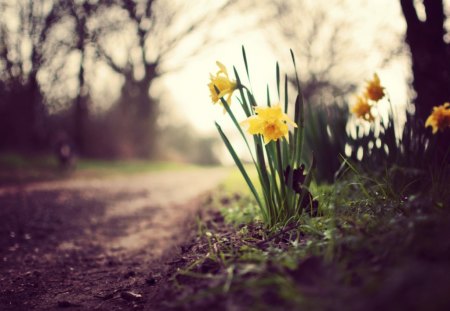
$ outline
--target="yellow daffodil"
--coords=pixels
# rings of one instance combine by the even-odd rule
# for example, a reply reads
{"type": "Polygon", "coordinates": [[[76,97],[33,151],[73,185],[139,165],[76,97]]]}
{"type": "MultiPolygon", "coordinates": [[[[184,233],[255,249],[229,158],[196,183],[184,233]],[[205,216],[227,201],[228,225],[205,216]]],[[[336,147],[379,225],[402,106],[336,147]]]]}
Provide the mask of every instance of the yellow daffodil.
{"type": "Polygon", "coordinates": [[[208,85],[210,92],[211,99],[214,104],[218,102],[223,103],[219,100],[227,94],[226,101],[229,105],[231,102],[231,97],[234,91],[237,87],[237,82],[229,79],[228,73],[226,67],[221,63],[217,61],[216,63],[219,68],[219,70],[214,77],[211,73],[210,76],[210,82],[208,85]]]}
{"type": "Polygon", "coordinates": [[[250,117],[242,122],[241,125],[248,127],[247,130],[250,134],[254,135],[259,134],[263,135],[263,137],[265,144],[269,143],[271,141],[276,141],[280,138],[288,136],[288,128],[287,123],[297,128],[297,125],[285,114],[284,114],[280,105],[276,105],[271,107],[256,107],[255,110],[256,115],[250,117]]]}
{"type": "Polygon", "coordinates": [[[384,91],[384,87],[381,86],[380,81],[380,80],[377,74],[375,73],[373,77],[373,80],[369,81],[367,81],[367,84],[365,92],[365,96],[369,99],[370,99],[374,101],[378,101],[384,97],[385,95],[384,91]]]}
{"type": "Polygon", "coordinates": [[[427,119],[425,124],[425,128],[431,126],[433,134],[435,134],[438,130],[442,131],[446,128],[450,128],[450,103],[447,102],[440,106],[438,106],[434,107],[432,112],[428,118],[427,119]]]}
{"type": "Polygon", "coordinates": [[[358,118],[361,118],[367,121],[371,122],[375,119],[374,118],[371,112],[371,105],[369,105],[368,100],[365,96],[358,96],[355,105],[351,108],[351,112],[358,118]]]}

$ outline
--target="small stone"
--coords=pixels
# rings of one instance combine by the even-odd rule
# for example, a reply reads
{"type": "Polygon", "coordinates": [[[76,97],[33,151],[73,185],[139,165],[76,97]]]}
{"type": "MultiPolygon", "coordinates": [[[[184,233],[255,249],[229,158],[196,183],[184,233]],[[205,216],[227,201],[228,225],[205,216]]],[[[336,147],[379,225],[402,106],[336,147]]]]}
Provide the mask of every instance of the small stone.
{"type": "Polygon", "coordinates": [[[62,301],[58,301],[57,306],[58,304],[58,307],[62,308],[77,307],[81,305],[74,304],[68,301],[64,300],[62,301]]]}
{"type": "Polygon", "coordinates": [[[147,277],[145,281],[147,285],[153,286],[156,285],[156,279],[153,277],[147,277]]]}
{"type": "Polygon", "coordinates": [[[127,279],[129,278],[134,277],[136,276],[136,272],[131,270],[124,274],[124,278],[127,279]]]}
{"type": "Polygon", "coordinates": [[[121,298],[128,301],[139,301],[143,299],[143,296],[140,294],[129,291],[123,291],[125,292],[121,292],[121,298]]]}

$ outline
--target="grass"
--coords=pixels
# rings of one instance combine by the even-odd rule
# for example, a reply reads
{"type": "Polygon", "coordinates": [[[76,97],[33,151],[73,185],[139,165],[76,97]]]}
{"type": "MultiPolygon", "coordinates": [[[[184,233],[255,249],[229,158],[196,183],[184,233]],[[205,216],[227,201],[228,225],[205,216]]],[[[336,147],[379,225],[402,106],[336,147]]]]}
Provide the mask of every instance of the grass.
{"type": "MultiPolygon", "coordinates": [[[[226,179],[223,181],[219,187],[221,191],[227,194],[232,194],[236,193],[248,196],[252,195],[245,181],[240,172],[237,168],[232,168],[230,172],[226,179]]],[[[244,166],[250,178],[254,183],[259,193],[262,192],[258,182],[258,175],[256,169],[253,164],[249,164],[244,166]]]]}
{"type": "Polygon", "coordinates": [[[335,184],[311,185],[311,191],[320,201],[318,215],[303,215],[300,221],[274,231],[267,231],[258,217],[258,210],[249,193],[241,190],[246,184],[233,173],[209,201],[212,217],[205,217],[199,226],[199,235],[195,250],[183,254],[183,258],[188,258],[187,263],[173,277],[179,291],[179,304],[199,309],[211,308],[249,310],[449,310],[450,302],[447,297],[450,290],[450,281],[446,276],[450,274],[450,242],[447,238],[450,233],[449,179],[448,166],[438,170],[441,174],[432,171],[419,174],[421,179],[419,186],[405,188],[403,179],[395,175],[397,171],[363,173],[349,163],[347,170],[335,184]]]}
{"type": "Polygon", "coordinates": [[[0,155],[0,185],[14,184],[27,182],[47,180],[56,180],[68,178],[87,178],[92,177],[99,178],[103,178],[121,175],[126,175],[169,170],[178,170],[191,169],[196,167],[195,165],[180,163],[158,161],[136,160],[125,161],[107,160],[77,159],[74,168],[62,168],[54,156],[48,155],[42,155],[26,156],[14,153],[5,153],[0,155]]]}
{"type": "Polygon", "coordinates": [[[195,168],[196,166],[191,164],[157,161],[136,160],[128,161],[112,161],[90,160],[86,159],[84,160],[80,160],[76,167],[79,174],[83,174],[108,175],[121,175],[160,171],[170,170],[189,169],[195,168]]]}

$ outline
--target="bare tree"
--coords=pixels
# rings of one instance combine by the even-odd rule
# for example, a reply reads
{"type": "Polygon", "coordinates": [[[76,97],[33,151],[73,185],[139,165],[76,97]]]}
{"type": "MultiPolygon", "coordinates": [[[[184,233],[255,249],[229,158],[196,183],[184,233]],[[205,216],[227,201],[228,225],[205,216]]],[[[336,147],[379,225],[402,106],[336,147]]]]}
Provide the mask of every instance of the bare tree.
{"type": "MultiPolygon", "coordinates": [[[[115,13],[107,12],[96,30],[96,41],[99,57],[124,78],[118,109],[125,127],[124,131],[128,131],[131,139],[135,145],[141,147],[137,151],[137,156],[150,156],[155,153],[156,121],[158,114],[158,102],[150,95],[150,89],[154,81],[164,73],[176,67],[171,60],[178,47],[197,35],[201,33],[202,27],[212,22],[219,15],[230,11],[232,6],[237,1],[231,0],[225,1],[219,6],[197,16],[190,16],[186,13],[191,11],[192,2],[151,0],[116,0],[115,13]],[[123,38],[122,55],[118,55],[117,50],[111,47],[111,35],[117,39],[123,38]]],[[[190,47],[190,55],[201,49],[208,40],[202,39],[195,48],[190,47]]],[[[202,5],[208,5],[205,1],[202,5]]]]}
{"type": "Polygon", "coordinates": [[[218,36],[209,32],[208,24],[214,24],[218,15],[222,18],[231,11],[238,0],[226,0],[214,3],[207,1],[197,3],[175,0],[171,1],[153,0],[46,0],[40,1],[20,0],[15,2],[1,2],[0,23],[0,90],[2,119],[9,120],[1,123],[0,127],[10,132],[13,125],[18,137],[8,135],[11,141],[20,141],[24,145],[29,145],[28,138],[40,132],[35,129],[50,117],[46,107],[55,113],[58,104],[66,108],[60,119],[52,115],[50,119],[57,120],[74,139],[77,147],[81,154],[89,153],[87,146],[94,137],[87,132],[103,131],[105,121],[109,117],[117,135],[103,134],[104,140],[121,140],[135,151],[125,152],[131,156],[149,156],[155,152],[156,120],[159,113],[157,99],[152,98],[150,90],[155,80],[167,71],[176,70],[181,65],[173,62],[173,55],[193,56],[207,44],[215,42],[231,32],[218,36]],[[94,82],[92,75],[100,63],[106,64],[123,79],[119,101],[101,122],[90,117],[91,90],[94,82]],[[31,52],[24,52],[31,41],[31,52]],[[202,6],[211,7],[205,10],[202,6]]]}
{"type": "Polygon", "coordinates": [[[86,82],[86,76],[87,48],[93,44],[95,30],[88,28],[88,23],[97,18],[100,10],[107,9],[111,6],[113,2],[108,0],[98,0],[94,2],[85,0],[81,1],[70,0],[66,2],[68,14],[73,20],[73,40],[70,46],[71,50],[75,51],[79,54],[78,71],[77,75],[78,89],[74,104],[74,140],[79,152],[83,155],[86,151],[86,139],[89,114],[89,86],[86,82]]]}
{"type": "Polygon", "coordinates": [[[368,70],[367,58],[378,52],[379,56],[376,59],[376,68],[370,68],[371,71],[383,66],[400,54],[403,50],[401,44],[391,45],[399,35],[392,31],[381,31],[385,29],[389,29],[390,25],[378,25],[378,33],[366,34],[359,32],[365,24],[360,15],[363,7],[356,5],[354,1],[338,0],[331,0],[326,2],[306,0],[277,0],[269,1],[269,5],[275,13],[275,30],[279,35],[274,34],[270,37],[275,39],[272,44],[278,49],[286,49],[287,45],[294,50],[297,59],[304,96],[308,100],[315,102],[334,102],[335,97],[348,95],[355,91],[356,86],[365,78],[371,74],[368,70]]]}
{"type": "Polygon", "coordinates": [[[61,6],[50,0],[44,1],[34,1],[20,0],[14,2],[0,3],[0,35],[0,66],[5,70],[1,71],[0,77],[3,87],[1,95],[2,107],[1,119],[2,132],[11,133],[2,140],[5,148],[13,146],[24,148],[28,146],[35,146],[44,139],[43,118],[45,111],[42,95],[37,76],[45,58],[44,51],[48,34],[58,21],[61,16],[61,6]]]}

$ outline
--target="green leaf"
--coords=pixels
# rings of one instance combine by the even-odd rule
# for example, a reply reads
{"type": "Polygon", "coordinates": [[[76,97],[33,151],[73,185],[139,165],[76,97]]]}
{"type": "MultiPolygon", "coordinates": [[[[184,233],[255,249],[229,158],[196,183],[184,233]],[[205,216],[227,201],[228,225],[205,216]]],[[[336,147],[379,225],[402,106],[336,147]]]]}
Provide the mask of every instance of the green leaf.
{"type": "Polygon", "coordinates": [[[254,97],[249,90],[246,90],[247,96],[252,107],[256,107],[257,106],[256,99],[255,101],[254,97]]]}
{"type": "Polygon", "coordinates": [[[262,182],[263,191],[265,192],[270,191],[270,186],[268,174],[267,172],[267,168],[263,151],[261,144],[256,141],[255,142],[255,146],[257,157],[258,165],[261,172],[262,182]]]}
{"type": "Polygon", "coordinates": [[[304,126],[303,122],[304,118],[304,104],[303,97],[301,93],[298,93],[297,97],[296,98],[295,104],[294,119],[295,123],[299,126],[304,126]]]}
{"type": "Polygon", "coordinates": [[[284,109],[286,114],[288,114],[288,78],[286,73],[285,78],[285,86],[284,84],[285,92],[285,102],[284,109]]]}
{"type": "Polygon", "coordinates": [[[278,95],[279,101],[280,99],[280,73],[279,64],[277,61],[276,66],[276,82],[278,95]]]}
{"type": "Polygon", "coordinates": [[[243,89],[245,88],[241,83],[241,81],[237,71],[235,67],[233,65],[233,68],[237,83],[241,99],[242,99],[242,103],[241,104],[245,113],[247,117],[250,117],[251,115],[251,108],[246,99],[244,95],[243,89]]]}
{"type": "Polygon", "coordinates": [[[270,95],[269,86],[268,84],[266,90],[267,102],[267,106],[270,107],[271,107],[270,99],[270,95]]]}
{"type": "Polygon", "coordinates": [[[290,51],[292,59],[294,66],[296,79],[298,91],[300,93],[301,91],[299,79],[296,65],[295,57],[293,52],[291,48],[290,51]]]}
{"type": "Polygon", "coordinates": [[[277,168],[279,177],[281,192],[283,199],[286,198],[286,184],[284,180],[284,175],[282,159],[282,155],[280,142],[278,139],[276,142],[276,148],[277,168]]]}
{"type": "MultiPolygon", "coordinates": [[[[233,113],[228,104],[222,96],[220,99],[222,103],[222,104],[238,130],[243,138],[249,152],[251,156],[253,162],[256,166],[256,162],[254,156],[247,139],[240,125],[236,119],[233,113]]],[[[216,91],[219,93],[219,91],[217,87],[215,86],[216,91]]]]}
{"type": "MultiPolygon", "coordinates": [[[[267,144],[266,143],[265,148],[268,160],[269,167],[271,175],[271,187],[275,194],[278,204],[279,207],[281,207],[282,201],[282,197],[280,194],[280,190],[278,186],[277,179],[277,161],[276,152],[274,146],[274,142],[271,142],[267,144]]],[[[276,214],[278,214],[278,211],[276,211],[276,214]]]]}
{"type": "Polygon", "coordinates": [[[294,132],[294,155],[293,164],[296,164],[296,166],[300,166],[301,159],[302,153],[303,142],[304,128],[304,115],[303,98],[300,92],[297,96],[295,104],[295,122],[298,126],[294,132]]]}
{"type": "Polygon", "coordinates": [[[270,220],[272,216],[271,210],[272,202],[272,198],[273,194],[271,190],[271,181],[270,181],[265,160],[264,153],[262,148],[261,141],[260,137],[255,135],[255,146],[257,157],[260,175],[260,181],[265,201],[266,205],[266,212],[270,220]]]}
{"type": "Polygon", "coordinates": [[[298,127],[294,133],[294,156],[293,163],[296,163],[299,167],[301,161],[303,141],[303,137],[304,125],[303,121],[304,115],[304,106],[302,92],[298,75],[295,58],[292,48],[290,51],[295,71],[298,93],[295,104],[294,120],[298,127]]]}
{"type": "Polygon", "coordinates": [[[286,138],[283,138],[282,143],[282,148],[283,164],[284,168],[290,163],[289,144],[286,138]]]}
{"type": "Polygon", "coordinates": [[[242,50],[243,58],[244,62],[247,75],[248,79],[250,80],[249,72],[248,68],[248,64],[245,50],[244,46],[242,46],[242,50]]]}
{"type": "Polygon", "coordinates": [[[258,204],[259,205],[264,218],[266,218],[266,214],[263,206],[255,187],[254,186],[243,165],[236,153],[234,149],[226,136],[217,122],[215,122],[215,124],[221,137],[224,142],[224,143],[231,155],[234,161],[241,173],[250,189],[256,200],[258,204]]]}
{"type": "Polygon", "coordinates": [[[307,174],[304,181],[302,185],[302,191],[299,197],[297,208],[297,213],[300,213],[300,209],[302,202],[308,191],[308,188],[312,180],[313,172],[314,169],[316,164],[314,154],[312,154],[311,164],[307,174]]]}

